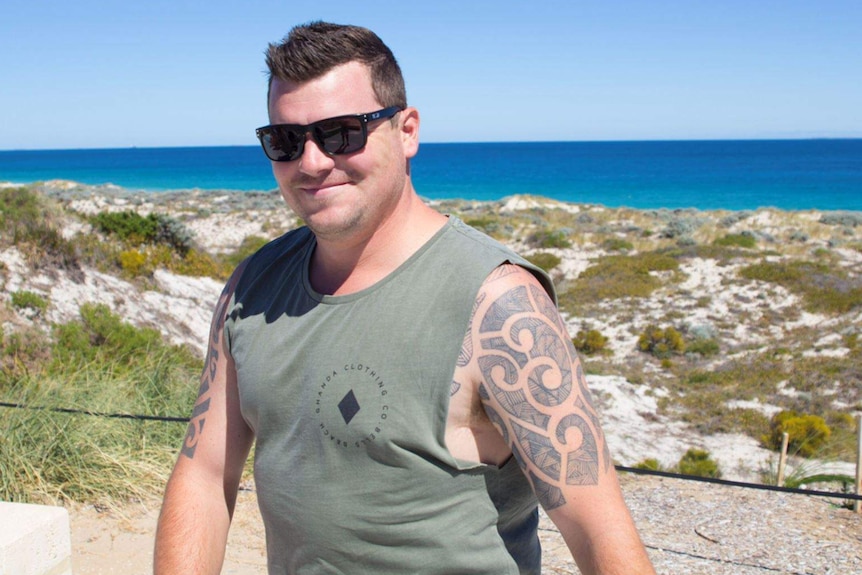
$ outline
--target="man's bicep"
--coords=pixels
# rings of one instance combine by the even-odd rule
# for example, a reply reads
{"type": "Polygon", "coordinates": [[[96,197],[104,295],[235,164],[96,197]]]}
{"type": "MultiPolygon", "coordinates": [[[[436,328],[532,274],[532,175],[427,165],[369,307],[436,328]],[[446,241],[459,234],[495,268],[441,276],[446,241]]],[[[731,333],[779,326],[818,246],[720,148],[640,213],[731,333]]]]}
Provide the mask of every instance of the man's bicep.
{"type": "Polygon", "coordinates": [[[241,467],[249,448],[251,433],[241,416],[237,386],[235,366],[223,336],[229,303],[240,271],[239,269],[223,291],[216,306],[209,331],[206,357],[201,376],[199,389],[181,451],[180,460],[198,460],[205,467],[211,467],[216,471],[233,474],[239,471],[224,468],[241,467]]]}
{"type": "Polygon", "coordinates": [[[597,485],[610,466],[610,461],[598,421],[577,356],[561,318],[548,294],[526,269],[505,266],[486,280],[481,296],[485,298],[477,310],[473,331],[481,397],[486,413],[504,437],[533,486],[540,501],[547,510],[565,505],[574,486],[597,485]]]}

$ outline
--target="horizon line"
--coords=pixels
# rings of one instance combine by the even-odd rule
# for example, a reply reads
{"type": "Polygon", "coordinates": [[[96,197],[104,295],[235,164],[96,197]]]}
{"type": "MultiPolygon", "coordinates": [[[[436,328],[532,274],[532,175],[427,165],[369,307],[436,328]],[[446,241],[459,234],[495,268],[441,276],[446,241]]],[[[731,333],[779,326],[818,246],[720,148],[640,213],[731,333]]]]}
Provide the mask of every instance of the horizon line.
{"type": "MultiPolygon", "coordinates": [[[[798,137],[744,137],[722,138],[655,138],[633,139],[594,139],[576,140],[558,139],[463,141],[434,141],[420,142],[420,145],[462,145],[525,144],[546,144],[561,143],[594,144],[646,143],[701,142],[742,142],[845,141],[862,140],[862,135],[854,136],[820,136],[798,137]]],[[[151,150],[210,148],[230,148],[259,147],[258,143],[252,144],[176,145],[160,146],[156,145],[102,146],[93,146],[69,148],[16,148],[0,149],[0,153],[17,152],[58,152],[83,151],[151,150]]]]}

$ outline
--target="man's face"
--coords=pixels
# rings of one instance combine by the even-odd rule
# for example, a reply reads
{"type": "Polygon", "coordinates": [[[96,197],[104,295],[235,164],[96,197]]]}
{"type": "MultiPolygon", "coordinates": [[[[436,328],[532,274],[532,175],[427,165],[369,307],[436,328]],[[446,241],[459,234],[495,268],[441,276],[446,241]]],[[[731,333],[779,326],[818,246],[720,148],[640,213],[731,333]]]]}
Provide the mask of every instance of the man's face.
{"type": "MultiPolygon", "coordinates": [[[[407,160],[417,152],[418,116],[403,111],[392,120],[380,120],[369,123],[367,144],[362,150],[350,154],[331,156],[323,152],[312,138],[307,137],[301,157],[291,162],[272,162],[273,172],[285,201],[305,222],[320,239],[343,240],[368,236],[392,216],[409,184],[407,176],[407,160]]],[[[363,114],[376,111],[383,107],[375,98],[367,66],[353,62],[335,68],[319,78],[302,84],[273,79],[270,91],[269,110],[271,124],[308,124],[320,120],[348,114],[363,114]]]]}

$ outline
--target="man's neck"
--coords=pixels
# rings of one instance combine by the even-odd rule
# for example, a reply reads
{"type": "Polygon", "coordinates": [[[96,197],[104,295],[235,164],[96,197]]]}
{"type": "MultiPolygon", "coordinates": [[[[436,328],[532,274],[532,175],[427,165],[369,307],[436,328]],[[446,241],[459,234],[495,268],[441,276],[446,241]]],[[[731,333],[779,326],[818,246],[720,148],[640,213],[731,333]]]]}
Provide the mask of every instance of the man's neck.
{"type": "Polygon", "coordinates": [[[368,288],[386,277],[406,261],[439,231],[446,223],[446,217],[429,207],[414,195],[401,210],[394,213],[370,233],[337,239],[317,237],[317,245],[311,261],[310,278],[312,286],[320,293],[331,295],[346,295],[368,288]]]}

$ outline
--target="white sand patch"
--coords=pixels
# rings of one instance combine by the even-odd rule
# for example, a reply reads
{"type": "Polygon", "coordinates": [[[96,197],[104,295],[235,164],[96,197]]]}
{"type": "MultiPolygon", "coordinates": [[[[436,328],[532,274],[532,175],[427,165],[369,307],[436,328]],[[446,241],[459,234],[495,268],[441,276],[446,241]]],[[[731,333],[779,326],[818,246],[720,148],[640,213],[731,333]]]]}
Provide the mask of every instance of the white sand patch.
{"type": "Polygon", "coordinates": [[[554,271],[562,274],[568,278],[576,278],[585,270],[592,265],[592,260],[602,254],[597,251],[590,251],[579,246],[567,249],[560,249],[556,248],[533,250],[533,252],[548,252],[560,257],[561,261],[554,271]]]}
{"type": "MultiPolygon", "coordinates": [[[[641,385],[633,385],[620,376],[599,376],[591,375],[587,377],[589,387],[594,393],[603,428],[612,456],[617,463],[630,466],[649,458],[657,459],[663,467],[669,468],[677,464],[682,456],[691,448],[706,449],[721,468],[725,479],[755,481],[761,471],[775,454],[761,446],[757,440],[741,434],[718,434],[710,436],[702,436],[691,430],[682,422],[673,421],[659,414],[656,397],[662,394],[663,390],[641,385]]],[[[760,405],[763,409],[767,410],[772,406],[760,405]]]]}
{"type": "Polygon", "coordinates": [[[204,249],[208,251],[222,253],[236,250],[245,238],[253,235],[264,236],[262,220],[256,219],[249,219],[247,215],[236,213],[229,214],[214,214],[204,218],[184,222],[185,227],[193,234],[195,240],[204,249]]]}
{"type": "Polygon", "coordinates": [[[776,390],[778,394],[788,397],[795,398],[800,396],[802,392],[790,386],[788,381],[786,380],[777,383],[776,390]]]}
{"type": "Polygon", "coordinates": [[[837,345],[843,343],[843,337],[839,334],[834,333],[830,334],[827,334],[823,336],[814,343],[815,347],[824,347],[837,345]]]}
{"type": "Polygon", "coordinates": [[[581,212],[580,206],[573,204],[569,204],[546,198],[518,195],[508,197],[500,210],[501,213],[510,213],[540,208],[541,209],[549,209],[562,210],[572,214],[581,212]]]}
{"type": "Polygon", "coordinates": [[[612,456],[618,463],[630,466],[649,458],[655,458],[664,466],[674,465],[691,445],[691,438],[682,423],[671,421],[659,415],[655,394],[649,386],[635,386],[619,376],[591,376],[587,377],[589,387],[594,394],[603,428],[612,456]]]}
{"type": "Polygon", "coordinates": [[[19,250],[14,246],[0,252],[0,261],[6,269],[4,288],[4,294],[19,291],[21,288],[23,278],[27,275],[29,268],[19,250]]]}
{"type": "MultiPolygon", "coordinates": [[[[812,313],[805,311],[800,311],[799,316],[796,320],[787,321],[784,326],[785,331],[791,331],[801,327],[810,328],[825,328],[836,322],[836,319],[831,319],[824,315],[812,313]]],[[[793,305],[801,306],[799,299],[792,295],[793,301],[793,305]]]]}
{"type": "Polygon", "coordinates": [[[77,235],[91,233],[93,227],[86,223],[79,220],[68,219],[59,230],[62,237],[67,240],[71,240],[77,235]]]}
{"type": "Polygon", "coordinates": [[[128,208],[118,206],[113,202],[109,202],[106,197],[100,196],[93,196],[88,198],[77,199],[70,202],[68,208],[74,211],[86,215],[95,215],[101,212],[108,211],[121,211],[128,208]]]}
{"type": "Polygon", "coordinates": [[[862,263],[862,252],[854,249],[840,248],[834,248],[834,251],[840,256],[839,263],[842,267],[854,267],[862,263]]]}
{"type": "Polygon", "coordinates": [[[680,289],[693,292],[698,291],[714,295],[722,291],[721,286],[722,280],[727,276],[735,273],[736,267],[727,265],[720,266],[716,260],[710,259],[698,259],[687,260],[680,265],[680,271],[687,275],[686,279],[679,285],[680,289]]]}
{"type": "Polygon", "coordinates": [[[50,302],[44,318],[48,323],[66,323],[78,318],[80,308],[84,303],[104,304],[114,312],[135,325],[155,328],[164,334],[171,343],[189,345],[203,356],[213,308],[223,286],[221,282],[208,278],[192,278],[157,269],[154,279],[159,289],[141,291],[134,285],[122,279],[84,267],[78,276],[83,276],[83,281],[75,281],[69,272],[33,273],[16,248],[10,248],[0,253],[0,259],[5,267],[5,293],[26,290],[42,295],[50,302]]]}
{"type": "Polygon", "coordinates": [[[81,284],[61,276],[50,291],[51,306],[48,311],[48,321],[60,323],[67,322],[77,317],[81,306],[86,303],[103,304],[135,325],[155,328],[162,332],[172,344],[187,344],[203,356],[211,313],[222,287],[220,283],[208,278],[184,278],[159,269],[155,272],[154,278],[161,289],[165,289],[168,293],[149,290],[140,292],[133,284],[95,270],[85,270],[85,280],[81,284]]]}
{"type": "Polygon", "coordinates": [[[838,358],[847,356],[850,352],[850,349],[843,346],[844,340],[840,334],[832,333],[821,337],[814,345],[814,349],[804,351],[802,355],[809,358],[814,357],[823,357],[838,358]]]}
{"type": "Polygon", "coordinates": [[[740,434],[718,434],[701,437],[702,448],[709,452],[712,459],[719,463],[723,478],[732,480],[753,481],[758,481],[760,472],[768,466],[771,459],[776,457],[775,453],[761,446],[759,441],[751,437],[740,434]]]}
{"type": "Polygon", "coordinates": [[[764,228],[773,226],[777,224],[775,215],[773,212],[766,209],[759,209],[756,213],[746,220],[748,228],[764,228]]]}
{"type": "Polygon", "coordinates": [[[782,408],[771,404],[765,404],[756,399],[754,400],[730,400],[725,404],[728,408],[735,409],[752,409],[771,417],[773,415],[783,410],[782,408]]]}

